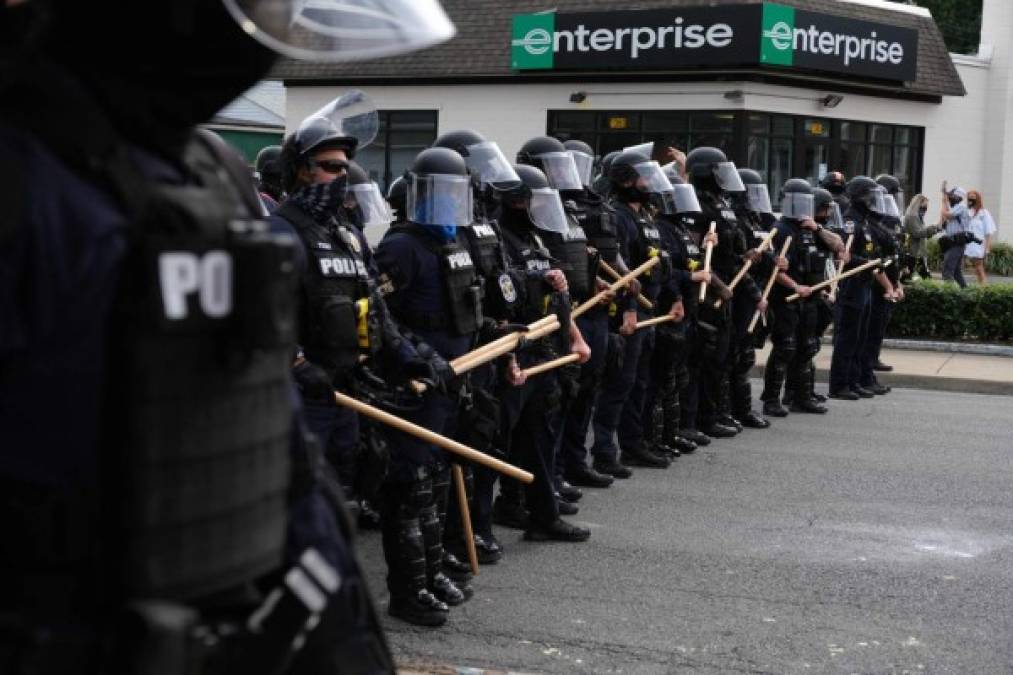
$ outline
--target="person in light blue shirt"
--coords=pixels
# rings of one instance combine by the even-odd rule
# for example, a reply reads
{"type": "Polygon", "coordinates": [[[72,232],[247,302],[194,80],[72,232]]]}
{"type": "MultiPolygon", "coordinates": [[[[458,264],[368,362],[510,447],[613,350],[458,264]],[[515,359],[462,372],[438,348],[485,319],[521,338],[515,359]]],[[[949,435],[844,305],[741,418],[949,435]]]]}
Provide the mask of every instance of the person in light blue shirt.
{"type": "Polygon", "coordinates": [[[944,231],[945,235],[941,243],[944,250],[942,277],[944,281],[954,281],[962,288],[967,287],[962,272],[962,264],[969,227],[970,217],[965,201],[966,197],[966,191],[958,186],[948,191],[945,181],[942,187],[942,203],[941,218],[944,223],[944,231]]]}

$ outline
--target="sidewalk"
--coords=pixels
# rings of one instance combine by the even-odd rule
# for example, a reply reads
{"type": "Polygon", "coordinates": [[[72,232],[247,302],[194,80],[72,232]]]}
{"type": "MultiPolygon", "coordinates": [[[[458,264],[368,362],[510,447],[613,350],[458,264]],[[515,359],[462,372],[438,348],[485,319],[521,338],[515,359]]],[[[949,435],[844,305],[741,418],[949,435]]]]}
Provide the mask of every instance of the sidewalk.
{"type": "MultiPolygon", "coordinates": [[[[953,353],[904,349],[889,349],[884,347],[881,356],[883,362],[894,367],[893,372],[876,372],[880,382],[889,386],[971,393],[1013,395],[1013,357],[953,353]]],[[[817,380],[825,383],[828,379],[832,347],[825,344],[816,359],[817,380]]],[[[768,341],[763,350],[757,352],[757,364],[753,370],[753,376],[761,378],[771,346],[768,341]]]]}

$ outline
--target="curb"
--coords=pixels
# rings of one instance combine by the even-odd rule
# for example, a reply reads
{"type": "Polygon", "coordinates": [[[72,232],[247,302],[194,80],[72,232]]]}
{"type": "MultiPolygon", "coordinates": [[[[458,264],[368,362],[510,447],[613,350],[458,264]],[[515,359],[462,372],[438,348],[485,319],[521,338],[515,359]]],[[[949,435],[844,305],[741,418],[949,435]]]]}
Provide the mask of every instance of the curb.
{"type": "MultiPolygon", "coordinates": [[[[1013,382],[987,381],[974,379],[917,375],[892,372],[877,372],[876,377],[881,383],[892,387],[961,393],[1013,396],[1013,382]]],[[[825,384],[829,381],[829,369],[816,368],[816,377],[818,382],[825,384]]],[[[764,365],[755,365],[751,371],[751,377],[762,379],[764,375],[764,365]]]]}
{"type": "MultiPolygon", "coordinates": [[[[883,342],[883,348],[916,351],[923,351],[962,354],[1006,357],[1013,358],[1013,346],[1002,345],[919,340],[886,338],[883,342]]],[[[832,335],[822,337],[822,344],[827,345],[832,345],[832,335]]]]}

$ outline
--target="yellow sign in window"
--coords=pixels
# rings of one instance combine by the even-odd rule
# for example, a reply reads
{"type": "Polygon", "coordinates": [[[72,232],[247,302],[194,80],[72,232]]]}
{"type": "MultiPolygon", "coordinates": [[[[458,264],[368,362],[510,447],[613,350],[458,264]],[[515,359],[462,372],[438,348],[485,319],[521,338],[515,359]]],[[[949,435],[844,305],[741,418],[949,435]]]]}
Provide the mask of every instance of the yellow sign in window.
{"type": "Polygon", "coordinates": [[[608,124],[609,128],[613,130],[624,129],[628,129],[628,118],[624,117],[608,117],[608,124]]]}

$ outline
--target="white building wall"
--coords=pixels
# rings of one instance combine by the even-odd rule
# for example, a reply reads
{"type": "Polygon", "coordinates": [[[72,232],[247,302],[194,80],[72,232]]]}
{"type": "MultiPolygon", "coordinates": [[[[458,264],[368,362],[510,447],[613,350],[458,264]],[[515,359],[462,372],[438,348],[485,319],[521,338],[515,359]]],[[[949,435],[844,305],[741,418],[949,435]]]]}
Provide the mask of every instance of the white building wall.
{"type": "MultiPolygon", "coordinates": [[[[925,127],[922,191],[931,199],[930,218],[939,208],[941,181],[981,190],[999,225],[999,238],[1013,242],[1013,66],[1008,55],[1009,36],[1013,34],[1013,0],[986,0],[986,33],[997,42],[991,62],[973,57],[954,57],[968,96],[944,98],[941,104],[844,94],[841,104],[829,110],[816,101],[832,91],[748,83],[583,83],[504,85],[375,86],[363,88],[381,110],[421,109],[438,111],[438,132],[471,128],[498,142],[509,158],[530,137],[545,133],[548,110],[709,109],[743,109],[925,127]],[[576,91],[589,92],[584,103],[569,103],[569,96],[576,91]],[[742,99],[728,100],[723,94],[734,89],[743,91],[742,99]]],[[[346,87],[293,87],[288,90],[286,122],[290,131],[300,120],[340,94],[346,87]]]]}

